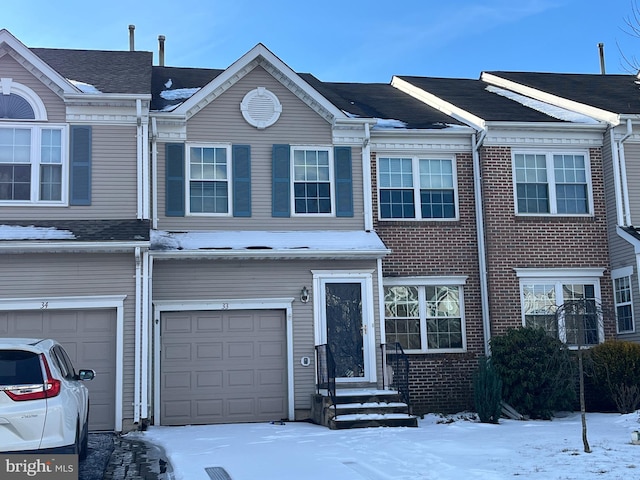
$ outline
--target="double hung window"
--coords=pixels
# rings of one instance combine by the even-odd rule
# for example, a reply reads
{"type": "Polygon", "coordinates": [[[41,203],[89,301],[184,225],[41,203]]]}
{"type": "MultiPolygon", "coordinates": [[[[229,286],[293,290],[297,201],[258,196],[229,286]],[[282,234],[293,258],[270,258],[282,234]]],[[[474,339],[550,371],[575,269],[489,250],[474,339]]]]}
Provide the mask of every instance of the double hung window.
{"type": "Polygon", "coordinates": [[[293,187],[294,209],[295,214],[331,214],[333,210],[332,203],[332,184],[331,180],[333,177],[331,155],[331,149],[319,148],[293,147],[293,187]]]}
{"type": "Polygon", "coordinates": [[[463,287],[457,279],[451,279],[451,284],[428,281],[422,282],[416,281],[405,284],[395,281],[385,282],[384,292],[385,296],[385,320],[386,340],[387,344],[400,343],[404,350],[411,352],[463,352],[466,348],[463,300],[463,287]]]}
{"type": "Polygon", "coordinates": [[[633,333],[635,330],[633,314],[632,293],[632,285],[631,280],[633,271],[632,267],[628,267],[612,271],[612,275],[614,286],[614,294],[616,317],[617,333],[633,333]]]}
{"type": "Polygon", "coordinates": [[[67,135],[66,126],[18,125],[3,124],[0,128],[0,202],[23,203],[61,203],[65,201],[66,181],[66,162],[67,152],[66,139],[67,135]]]}
{"type": "Polygon", "coordinates": [[[187,147],[188,181],[188,206],[190,214],[218,214],[227,215],[230,211],[230,192],[231,188],[230,181],[230,146],[206,145],[192,145],[187,147]]]}
{"type": "Polygon", "coordinates": [[[382,157],[378,161],[379,209],[379,216],[383,219],[457,219],[457,200],[455,166],[454,160],[450,158],[437,159],[433,158],[407,157],[392,157],[388,158],[382,157]]]}
{"type": "Polygon", "coordinates": [[[590,170],[587,153],[555,153],[515,152],[514,157],[514,179],[516,203],[516,210],[518,214],[528,214],[585,215],[592,213],[591,198],[590,170]]]}

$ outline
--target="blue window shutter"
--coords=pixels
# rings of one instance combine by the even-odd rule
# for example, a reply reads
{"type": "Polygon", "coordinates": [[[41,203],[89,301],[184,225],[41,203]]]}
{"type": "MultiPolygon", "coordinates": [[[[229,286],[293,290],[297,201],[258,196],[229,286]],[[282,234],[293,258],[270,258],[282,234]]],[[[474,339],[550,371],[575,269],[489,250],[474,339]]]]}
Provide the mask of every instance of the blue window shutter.
{"type": "Polygon", "coordinates": [[[165,189],[165,212],[166,216],[170,216],[181,217],[185,215],[185,174],[184,155],[185,153],[183,144],[166,144],[165,149],[165,171],[166,182],[165,189]]]}
{"type": "Polygon", "coordinates": [[[85,206],[91,205],[91,179],[92,127],[83,125],[75,125],[70,127],[70,190],[69,201],[70,205],[85,206]]]}
{"type": "Polygon", "coordinates": [[[251,217],[251,156],[250,145],[232,145],[232,152],[233,176],[233,217],[251,217]]]}
{"type": "Polygon", "coordinates": [[[290,146],[286,144],[274,144],[272,154],[272,217],[290,217],[290,146]]]}
{"type": "Polygon", "coordinates": [[[354,217],[353,201],[352,166],[351,147],[334,147],[334,163],[336,190],[336,217],[354,217]]]}

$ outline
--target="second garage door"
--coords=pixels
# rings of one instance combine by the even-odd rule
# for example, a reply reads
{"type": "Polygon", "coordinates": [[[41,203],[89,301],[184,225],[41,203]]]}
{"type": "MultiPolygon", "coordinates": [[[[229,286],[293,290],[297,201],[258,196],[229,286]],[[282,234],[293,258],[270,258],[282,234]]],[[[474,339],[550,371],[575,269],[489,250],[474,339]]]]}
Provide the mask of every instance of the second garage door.
{"type": "Polygon", "coordinates": [[[161,424],[168,425],[256,422],[278,420],[287,418],[287,357],[285,312],[276,310],[245,311],[197,311],[164,313],[161,318],[161,424]]]}
{"type": "Polygon", "coordinates": [[[60,342],[68,353],[76,369],[87,368],[95,370],[97,376],[91,381],[86,383],[90,396],[90,409],[89,426],[90,430],[113,430],[115,426],[116,339],[116,309],[95,309],[93,310],[48,310],[0,312],[0,337],[52,338],[60,342]]]}

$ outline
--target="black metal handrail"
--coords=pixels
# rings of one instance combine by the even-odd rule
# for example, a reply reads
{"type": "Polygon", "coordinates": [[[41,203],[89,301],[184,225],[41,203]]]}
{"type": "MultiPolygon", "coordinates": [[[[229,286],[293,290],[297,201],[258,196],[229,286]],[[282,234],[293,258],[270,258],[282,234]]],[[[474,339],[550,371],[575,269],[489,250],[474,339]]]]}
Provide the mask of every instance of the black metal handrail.
{"type": "Polygon", "coordinates": [[[389,387],[398,391],[400,397],[407,405],[410,413],[411,407],[409,381],[409,359],[407,355],[400,344],[396,342],[393,344],[381,344],[382,355],[386,362],[386,371],[383,377],[388,383],[389,387]]]}
{"type": "Polygon", "coordinates": [[[332,354],[331,350],[327,344],[315,346],[316,353],[317,385],[317,393],[319,394],[321,389],[326,389],[328,397],[329,396],[335,409],[337,404],[336,393],[336,364],[332,354]]]}

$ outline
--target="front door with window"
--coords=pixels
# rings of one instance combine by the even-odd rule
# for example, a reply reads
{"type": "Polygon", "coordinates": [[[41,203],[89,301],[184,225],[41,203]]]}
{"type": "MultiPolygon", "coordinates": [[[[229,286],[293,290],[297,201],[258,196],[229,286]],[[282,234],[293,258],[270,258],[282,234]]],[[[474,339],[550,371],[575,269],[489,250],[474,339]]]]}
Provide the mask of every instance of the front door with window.
{"type": "Polygon", "coordinates": [[[371,365],[373,361],[370,357],[372,349],[370,337],[373,333],[370,303],[370,279],[365,276],[357,277],[324,278],[319,280],[318,286],[322,296],[321,300],[320,325],[320,343],[326,343],[330,349],[336,364],[336,380],[340,382],[352,382],[373,381],[371,365]]]}

